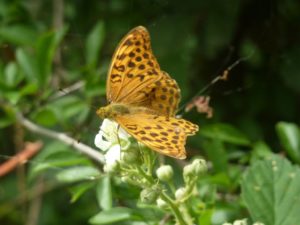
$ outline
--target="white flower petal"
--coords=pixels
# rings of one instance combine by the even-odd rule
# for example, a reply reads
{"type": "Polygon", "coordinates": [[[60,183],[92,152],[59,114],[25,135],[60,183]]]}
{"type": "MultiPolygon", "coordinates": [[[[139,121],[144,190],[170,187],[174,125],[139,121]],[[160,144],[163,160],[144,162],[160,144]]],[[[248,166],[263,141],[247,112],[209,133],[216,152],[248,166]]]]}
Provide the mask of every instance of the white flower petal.
{"type": "Polygon", "coordinates": [[[108,141],[104,140],[103,133],[100,131],[95,137],[95,138],[94,142],[95,146],[104,151],[108,150],[111,147],[112,143],[108,141]]]}
{"type": "Polygon", "coordinates": [[[110,165],[115,163],[116,161],[120,161],[121,157],[121,150],[120,145],[113,145],[107,152],[105,155],[105,157],[106,165],[110,165]]]}
{"type": "Polygon", "coordinates": [[[113,145],[117,144],[122,145],[122,149],[125,149],[129,147],[130,143],[129,139],[130,135],[115,122],[108,119],[104,119],[100,128],[100,132],[96,135],[95,140],[95,145],[99,148],[105,151],[113,145]]]}

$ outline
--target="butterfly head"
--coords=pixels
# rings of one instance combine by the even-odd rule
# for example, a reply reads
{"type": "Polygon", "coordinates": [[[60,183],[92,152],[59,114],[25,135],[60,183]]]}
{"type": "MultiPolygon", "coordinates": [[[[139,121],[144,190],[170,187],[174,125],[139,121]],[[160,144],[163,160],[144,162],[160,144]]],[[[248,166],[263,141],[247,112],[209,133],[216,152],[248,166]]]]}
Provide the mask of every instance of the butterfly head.
{"type": "Polygon", "coordinates": [[[103,118],[114,119],[117,115],[121,115],[128,114],[130,113],[128,106],[124,104],[116,104],[112,103],[114,104],[110,104],[104,107],[99,108],[96,112],[96,113],[100,118],[105,119],[103,118]]]}
{"type": "Polygon", "coordinates": [[[96,113],[99,117],[103,119],[108,118],[108,119],[113,118],[113,111],[111,106],[109,105],[107,105],[107,106],[99,108],[96,112],[96,113]]]}

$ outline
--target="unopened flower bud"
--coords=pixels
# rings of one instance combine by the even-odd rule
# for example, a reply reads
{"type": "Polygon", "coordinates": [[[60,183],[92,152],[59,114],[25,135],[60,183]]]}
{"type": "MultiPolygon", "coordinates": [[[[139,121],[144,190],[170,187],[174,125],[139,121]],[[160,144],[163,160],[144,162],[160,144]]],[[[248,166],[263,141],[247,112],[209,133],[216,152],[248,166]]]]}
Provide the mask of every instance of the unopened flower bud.
{"type": "Polygon", "coordinates": [[[127,164],[135,164],[140,162],[140,155],[138,150],[136,149],[130,149],[132,148],[128,149],[122,152],[123,153],[122,156],[122,161],[127,164]]]}
{"type": "Polygon", "coordinates": [[[193,178],[200,175],[204,174],[207,170],[207,165],[205,160],[203,159],[196,159],[190,164],[185,166],[183,170],[183,177],[185,182],[187,183],[193,178]]]}
{"type": "Polygon", "coordinates": [[[191,164],[186,165],[183,169],[183,177],[185,182],[188,183],[188,181],[189,181],[195,176],[194,171],[193,165],[191,164]]]}
{"type": "Polygon", "coordinates": [[[156,201],[157,205],[160,209],[167,209],[168,207],[167,203],[163,200],[160,198],[159,197],[156,201]]]}
{"type": "Polygon", "coordinates": [[[175,193],[175,196],[177,200],[179,200],[183,198],[184,198],[184,197],[186,194],[186,189],[184,187],[180,187],[182,188],[177,189],[175,193]]]}
{"type": "Polygon", "coordinates": [[[232,225],[232,223],[231,223],[226,222],[226,223],[221,224],[223,225],[232,225]]]}
{"type": "Polygon", "coordinates": [[[149,204],[154,203],[157,198],[159,194],[157,190],[153,188],[147,188],[143,190],[142,190],[140,194],[140,196],[141,202],[149,204]]]}
{"type": "Polygon", "coordinates": [[[194,171],[197,175],[201,175],[207,172],[207,165],[205,160],[203,159],[195,159],[192,163],[192,164],[194,171]]]}
{"type": "Polygon", "coordinates": [[[244,220],[237,220],[233,222],[233,225],[247,225],[247,219],[242,219],[244,220]]]}
{"type": "Polygon", "coordinates": [[[156,170],[156,174],[159,179],[159,180],[167,182],[168,181],[173,177],[173,168],[169,165],[164,165],[160,167],[156,170]]]}

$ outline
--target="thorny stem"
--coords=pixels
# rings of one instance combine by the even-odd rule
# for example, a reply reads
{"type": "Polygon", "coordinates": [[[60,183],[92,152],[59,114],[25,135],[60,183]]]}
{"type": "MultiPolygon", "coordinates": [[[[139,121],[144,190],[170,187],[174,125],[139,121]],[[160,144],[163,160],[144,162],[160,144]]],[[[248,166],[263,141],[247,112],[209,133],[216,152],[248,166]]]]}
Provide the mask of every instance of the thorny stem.
{"type": "Polygon", "coordinates": [[[161,199],[165,201],[170,207],[172,209],[173,213],[175,216],[177,220],[180,225],[188,225],[185,221],[183,217],[182,216],[181,211],[180,213],[179,209],[176,204],[168,195],[163,192],[161,192],[160,195],[161,199]]]}
{"type": "Polygon", "coordinates": [[[180,200],[180,202],[184,202],[188,199],[189,199],[192,194],[193,194],[193,190],[196,184],[197,178],[193,179],[189,184],[190,185],[185,185],[189,188],[186,190],[186,193],[188,193],[184,198],[180,200]]]}
{"type": "Polygon", "coordinates": [[[140,174],[141,175],[152,185],[155,183],[151,176],[150,176],[146,173],[145,172],[145,171],[138,166],[136,167],[137,169],[140,174]]]}
{"type": "Polygon", "coordinates": [[[169,181],[167,183],[172,193],[175,195],[176,189],[173,182],[169,181]]]}
{"type": "MultiPolygon", "coordinates": [[[[170,198],[167,194],[162,191],[160,194],[161,199],[165,201],[170,207],[173,212],[174,216],[175,214],[176,219],[180,225],[188,225],[185,221],[183,217],[182,216],[181,211],[180,213],[179,208],[174,200],[170,198]]],[[[137,169],[140,173],[150,184],[154,184],[155,182],[152,177],[152,176],[147,175],[144,170],[139,167],[137,167],[137,169]]]]}

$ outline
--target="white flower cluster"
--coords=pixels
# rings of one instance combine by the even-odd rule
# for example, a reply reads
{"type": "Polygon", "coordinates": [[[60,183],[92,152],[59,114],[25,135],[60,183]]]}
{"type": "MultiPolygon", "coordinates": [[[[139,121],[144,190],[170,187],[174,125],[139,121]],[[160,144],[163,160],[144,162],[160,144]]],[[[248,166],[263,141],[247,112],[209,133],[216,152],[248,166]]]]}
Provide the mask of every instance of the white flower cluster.
{"type": "Polygon", "coordinates": [[[94,141],[96,146],[100,149],[105,152],[105,159],[106,163],[103,169],[107,172],[112,172],[118,165],[118,163],[121,159],[122,154],[121,149],[126,150],[129,146],[131,144],[129,139],[131,136],[115,122],[108,119],[104,119],[99,132],[96,136],[94,141]]]}
{"type": "MultiPolygon", "coordinates": [[[[228,222],[222,224],[225,225],[247,225],[248,223],[247,224],[247,219],[243,219],[241,220],[237,220],[232,223],[226,223],[228,222]]],[[[264,225],[264,224],[260,222],[255,222],[257,223],[253,223],[253,225],[264,225]]]]}

